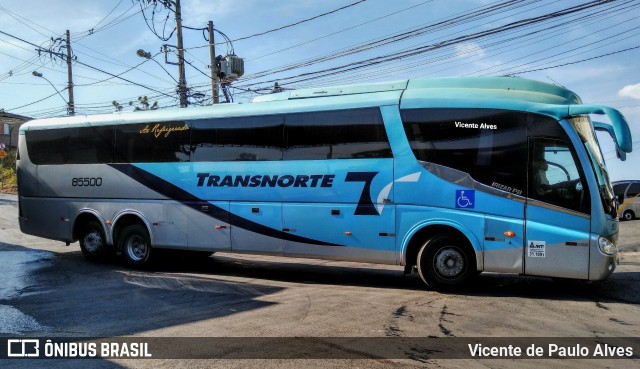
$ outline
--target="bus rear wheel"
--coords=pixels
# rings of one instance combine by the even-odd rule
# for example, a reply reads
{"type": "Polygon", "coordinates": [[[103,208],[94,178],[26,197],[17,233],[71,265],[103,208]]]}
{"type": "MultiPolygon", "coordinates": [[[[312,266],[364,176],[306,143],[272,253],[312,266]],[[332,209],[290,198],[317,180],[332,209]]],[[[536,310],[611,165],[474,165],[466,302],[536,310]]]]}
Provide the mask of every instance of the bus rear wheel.
{"type": "Polygon", "coordinates": [[[465,242],[446,235],[436,235],[425,242],[419,251],[417,261],[418,272],[424,283],[435,289],[443,290],[456,288],[468,283],[473,276],[477,275],[476,268],[475,255],[469,250],[470,248],[465,242]]]}
{"type": "Polygon", "coordinates": [[[144,226],[136,224],[127,226],[123,229],[119,237],[119,246],[125,263],[129,266],[135,268],[141,268],[149,265],[152,259],[153,251],[151,245],[149,233],[144,226]]]}
{"type": "Polygon", "coordinates": [[[89,221],[83,228],[80,235],[79,240],[81,250],[86,259],[93,261],[101,261],[111,254],[109,247],[107,244],[105,234],[101,224],[95,221],[89,221]]]}

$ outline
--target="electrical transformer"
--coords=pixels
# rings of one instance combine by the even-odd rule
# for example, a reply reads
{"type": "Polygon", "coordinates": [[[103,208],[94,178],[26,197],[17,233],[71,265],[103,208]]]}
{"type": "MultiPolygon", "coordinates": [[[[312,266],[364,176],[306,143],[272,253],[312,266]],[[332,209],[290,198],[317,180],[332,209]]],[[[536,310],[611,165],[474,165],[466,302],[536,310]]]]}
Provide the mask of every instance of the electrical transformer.
{"type": "Polygon", "coordinates": [[[236,80],[244,74],[244,63],[243,59],[235,55],[226,55],[220,62],[220,78],[223,83],[228,83],[232,82],[236,80]]]}

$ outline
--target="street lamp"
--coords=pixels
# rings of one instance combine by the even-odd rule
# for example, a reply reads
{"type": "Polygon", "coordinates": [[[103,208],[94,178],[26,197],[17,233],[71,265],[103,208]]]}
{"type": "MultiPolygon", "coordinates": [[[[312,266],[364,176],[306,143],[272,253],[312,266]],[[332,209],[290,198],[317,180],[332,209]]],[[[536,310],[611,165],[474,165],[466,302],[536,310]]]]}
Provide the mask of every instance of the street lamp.
{"type": "Polygon", "coordinates": [[[150,52],[147,52],[142,49],[138,49],[136,53],[137,56],[153,61],[161,67],[175,82],[179,84],[179,82],[174,78],[172,74],[167,71],[162,65],[162,64],[155,60],[151,54],[150,52]]]}
{"type": "Polygon", "coordinates": [[[71,114],[70,106],[66,99],[64,98],[60,92],[51,81],[49,81],[45,76],[44,78],[43,74],[33,70],[32,75],[36,77],[42,78],[48,82],[54,89],[63,100],[67,106],[67,113],[70,114],[71,114]]]}

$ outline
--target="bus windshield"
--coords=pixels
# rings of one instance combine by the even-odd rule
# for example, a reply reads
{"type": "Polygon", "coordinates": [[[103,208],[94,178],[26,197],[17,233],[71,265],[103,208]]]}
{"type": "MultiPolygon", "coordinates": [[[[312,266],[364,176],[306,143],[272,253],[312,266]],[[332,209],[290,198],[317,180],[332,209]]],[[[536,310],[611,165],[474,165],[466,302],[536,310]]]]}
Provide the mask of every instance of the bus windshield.
{"type": "Polygon", "coordinates": [[[593,168],[598,184],[598,190],[606,213],[614,217],[617,216],[616,208],[614,204],[614,195],[602,153],[592,126],[589,116],[581,116],[568,119],[578,134],[585,147],[590,159],[591,167],[593,168]]]}

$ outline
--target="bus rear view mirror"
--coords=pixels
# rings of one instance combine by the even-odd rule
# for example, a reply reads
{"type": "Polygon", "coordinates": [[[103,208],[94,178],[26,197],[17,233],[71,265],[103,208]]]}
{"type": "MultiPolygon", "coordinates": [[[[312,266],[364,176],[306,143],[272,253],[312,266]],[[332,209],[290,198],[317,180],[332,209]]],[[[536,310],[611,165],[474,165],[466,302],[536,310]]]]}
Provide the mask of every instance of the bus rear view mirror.
{"type": "Polygon", "coordinates": [[[624,152],[618,144],[618,141],[614,129],[612,125],[606,123],[593,121],[593,125],[596,131],[601,131],[608,132],[613,139],[615,146],[617,157],[622,161],[626,161],[626,152],[624,152]]]}

